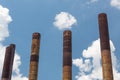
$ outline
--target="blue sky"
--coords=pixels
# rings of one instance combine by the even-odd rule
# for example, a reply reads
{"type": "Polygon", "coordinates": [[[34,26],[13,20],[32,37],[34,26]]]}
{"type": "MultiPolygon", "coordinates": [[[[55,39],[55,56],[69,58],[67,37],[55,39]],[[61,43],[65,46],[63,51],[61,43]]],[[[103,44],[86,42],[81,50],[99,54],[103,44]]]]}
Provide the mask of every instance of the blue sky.
{"type": "MultiPolygon", "coordinates": [[[[2,56],[0,63],[3,63],[3,59],[4,55],[5,47],[12,43],[16,43],[16,56],[14,64],[14,72],[12,80],[24,80],[28,77],[31,45],[32,35],[33,32],[40,32],[41,34],[40,52],[39,67],[38,80],[62,80],[62,58],[63,52],[62,54],[63,31],[66,29],[59,29],[59,26],[54,25],[55,19],[56,16],[62,12],[63,12],[67,13],[75,18],[76,22],[75,22],[71,25],[72,37],[72,45],[73,53],[72,51],[73,65],[73,80],[78,80],[82,79],[91,80],[102,80],[101,77],[97,78],[96,77],[88,78],[94,75],[95,74],[91,71],[97,71],[94,69],[101,68],[99,64],[98,64],[96,68],[93,62],[94,62],[91,58],[95,59],[96,56],[98,57],[98,62],[100,62],[99,44],[98,15],[98,14],[103,12],[107,13],[109,28],[109,35],[110,35],[113,58],[114,67],[116,76],[115,80],[119,80],[120,79],[117,75],[118,74],[120,74],[119,69],[120,65],[120,48],[120,40],[119,36],[120,32],[120,26],[119,28],[120,22],[120,0],[66,0],[33,0],[11,0],[13,1],[7,0],[0,0],[0,5],[3,7],[8,9],[10,11],[6,15],[11,17],[11,19],[0,19],[0,24],[0,25],[4,24],[2,22],[3,21],[6,23],[2,26],[6,28],[5,34],[8,30],[9,34],[10,35],[3,34],[4,30],[3,32],[1,26],[0,37],[1,38],[5,40],[0,40],[0,56],[2,56]],[[92,47],[92,52],[88,48],[88,47],[92,47]],[[84,74],[78,74],[82,72],[82,70],[84,74]],[[85,55],[85,51],[85,50],[87,51],[85,55]],[[99,54],[99,56],[98,56],[95,54],[99,54]],[[96,50],[97,49],[96,53],[94,50],[96,50]],[[83,61],[84,62],[80,62],[78,61],[83,61]],[[90,53],[95,52],[92,54],[90,53]],[[3,37],[1,37],[2,34],[3,37]],[[95,43],[95,48],[94,46],[95,43]],[[79,60],[77,61],[74,60],[79,60]],[[115,62],[118,61],[117,63],[115,62]],[[118,64],[117,66],[115,65],[118,64]]],[[[2,66],[1,68],[0,66],[0,74],[1,72],[2,66]]]]}

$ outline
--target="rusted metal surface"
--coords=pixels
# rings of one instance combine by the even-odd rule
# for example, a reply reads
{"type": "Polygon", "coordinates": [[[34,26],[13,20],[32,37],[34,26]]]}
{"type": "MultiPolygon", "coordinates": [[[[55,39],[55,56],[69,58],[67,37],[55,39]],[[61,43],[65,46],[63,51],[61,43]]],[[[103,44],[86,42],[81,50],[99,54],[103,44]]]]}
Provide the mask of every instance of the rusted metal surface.
{"type": "Polygon", "coordinates": [[[2,75],[2,79],[0,80],[11,80],[12,71],[14,58],[15,50],[15,45],[13,44],[9,44],[11,45],[6,48],[6,49],[4,61],[2,75]]]}
{"type": "Polygon", "coordinates": [[[64,66],[63,69],[63,80],[72,80],[72,66],[64,66]]]}
{"type": "Polygon", "coordinates": [[[39,60],[39,56],[37,55],[31,55],[30,61],[33,61],[38,62],[39,60]]]}
{"type": "Polygon", "coordinates": [[[63,66],[72,66],[72,62],[71,58],[72,58],[70,53],[68,53],[66,52],[63,57],[64,61],[63,59],[63,66]]]}
{"type": "Polygon", "coordinates": [[[99,13],[98,19],[99,23],[99,27],[100,39],[101,49],[102,63],[103,76],[103,80],[113,80],[113,74],[112,67],[111,54],[110,50],[109,35],[108,28],[107,15],[105,13],[101,13],[100,15],[99,13]]]}
{"type": "Polygon", "coordinates": [[[39,54],[40,40],[40,36],[41,38],[40,33],[33,33],[32,40],[31,54],[30,61],[30,65],[29,76],[29,80],[37,80],[38,72],[38,68],[39,58],[39,54]]]}
{"type": "Polygon", "coordinates": [[[108,27],[107,16],[105,13],[103,13],[98,16],[99,24],[99,31],[100,35],[101,47],[102,45],[101,50],[107,49],[110,50],[109,37],[108,27]]]}
{"type": "Polygon", "coordinates": [[[103,75],[103,79],[106,80],[113,80],[113,76],[112,65],[110,51],[108,50],[102,50],[102,61],[103,75]]]}
{"type": "Polygon", "coordinates": [[[34,61],[33,61],[31,62],[30,63],[30,69],[29,76],[29,80],[37,80],[38,76],[37,78],[38,74],[38,62],[34,61]]]}
{"type": "Polygon", "coordinates": [[[70,30],[66,30],[65,32],[64,30],[63,37],[63,80],[72,80],[72,32],[70,30]]]}

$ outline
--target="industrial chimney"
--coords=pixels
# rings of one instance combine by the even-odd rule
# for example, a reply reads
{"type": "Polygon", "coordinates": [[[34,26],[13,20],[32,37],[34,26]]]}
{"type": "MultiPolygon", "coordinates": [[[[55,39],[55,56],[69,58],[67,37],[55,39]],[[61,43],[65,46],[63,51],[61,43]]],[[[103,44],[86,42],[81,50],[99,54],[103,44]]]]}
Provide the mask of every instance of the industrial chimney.
{"type": "Polygon", "coordinates": [[[6,48],[6,49],[4,61],[3,67],[2,76],[1,80],[11,80],[12,71],[14,58],[15,50],[15,44],[9,44],[11,45],[6,48]]]}
{"type": "Polygon", "coordinates": [[[31,51],[30,64],[29,76],[29,80],[37,80],[38,72],[38,68],[39,58],[39,54],[40,40],[40,33],[33,33],[32,38],[32,46],[31,51]]]}
{"type": "Polygon", "coordinates": [[[72,32],[69,30],[65,30],[63,34],[63,80],[72,80],[72,32]]]}
{"type": "Polygon", "coordinates": [[[105,13],[101,13],[100,15],[99,13],[98,19],[99,23],[99,27],[100,39],[101,50],[102,62],[103,78],[103,80],[113,80],[113,73],[112,68],[111,53],[110,49],[109,36],[108,28],[107,15],[105,13]]]}

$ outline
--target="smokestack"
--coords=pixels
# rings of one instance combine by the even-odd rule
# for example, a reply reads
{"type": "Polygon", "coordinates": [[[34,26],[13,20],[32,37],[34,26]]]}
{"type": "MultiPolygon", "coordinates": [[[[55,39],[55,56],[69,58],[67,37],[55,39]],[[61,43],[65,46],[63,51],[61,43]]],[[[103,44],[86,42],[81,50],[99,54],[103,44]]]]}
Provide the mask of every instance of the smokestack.
{"type": "Polygon", "coordinates": [[[38,68],[39,58],[39,54],[40,40],[40,33],[33,33],[32,38],[32,46],[31,51],[30,64],[29,76],[29,80],[37,80],[38,72],[38,68]]]}
{"type": "Polygon", "coordinates": [[[109,36],[108,28],[107,15],[105,13],[101,13],[100,15],[99,13],[98,19],[99,23],[99,27],[100,39],[101,49],[102,63],[103,76],[103,80],[113,80],[113,73],[112,68],[111,53],[110,49],[109,36]]]}
{"type": "Polygon", "coordinates": [[[69,30],[65,30],[63,34],[63,39],[64,37],[63,42],[63,80],[72,80],[72,32],[69,30]]]}
{"type": "Polygon", "coordinates": [[[7,47],[6,50],[5,55],[3,68],[2,75],[2,79],[0,80],[11,80],[12,71],[14,58],[15,50],[15,44],[9,44],[11,45],[7,47]]]}

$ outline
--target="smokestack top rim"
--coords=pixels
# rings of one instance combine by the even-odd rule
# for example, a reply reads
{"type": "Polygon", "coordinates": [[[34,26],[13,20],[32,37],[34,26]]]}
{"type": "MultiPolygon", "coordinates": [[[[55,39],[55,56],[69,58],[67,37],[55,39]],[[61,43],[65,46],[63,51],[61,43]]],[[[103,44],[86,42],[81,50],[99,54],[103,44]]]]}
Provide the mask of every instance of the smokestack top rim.
{"type": "Polygon", "coordinates": [[[101,13],[97,16],[100,18],[101,17],[106,17],[108,15],[105,13],[101,13]]]}
{"type": "Polygon", "coordinates": [[[67,32],[69,36],[69,33],[71,36],[72,31],[70,30],[66,30],[63,32],[64,36],[67,32]]]}
{"type": "Polygon", "coordinates": [[[10,45],[6,47],[6,49],[10,49],[11,47],[14,48],[17,46],[14,44],[10,44],[10,45]]]}
{"type": "Polygon", "coordinates": [[[12,43],[11,45],[10,43],[10,46],[15,47],[16,45],[12,43]]]}
{"type": "Polygon", "coordinates": [[[64,38],[66,36],[71,36],[72,34],[73,33],[69,30],[65,30],[63,34],[64,38]]]}
{"type": "Polygon", "coordinates": [[[40,33],[38,32],[34,32],[33,35],[40,35],[40,33]]]}
{"type": "Polygon", "coordinates": [[[42,35],[38,32],[34,32],[32,36],[35,37],[36,36],[40,38],[41,36],[42,35]]]}

